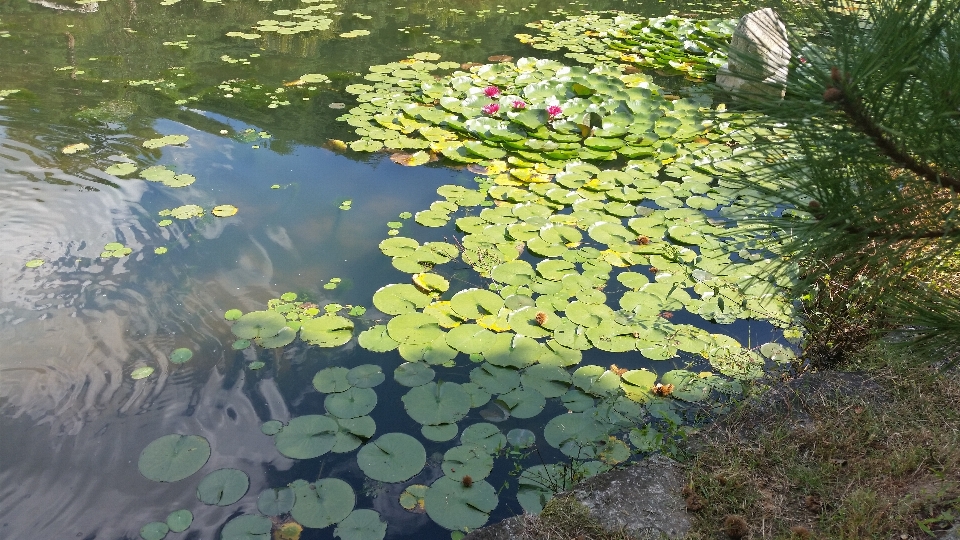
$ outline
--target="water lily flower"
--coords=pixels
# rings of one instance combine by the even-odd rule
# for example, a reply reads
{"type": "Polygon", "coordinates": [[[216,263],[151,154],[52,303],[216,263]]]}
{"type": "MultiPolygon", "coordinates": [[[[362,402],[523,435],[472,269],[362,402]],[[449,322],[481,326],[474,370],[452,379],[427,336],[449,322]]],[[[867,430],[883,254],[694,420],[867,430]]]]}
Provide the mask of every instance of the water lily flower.
{"type": "Polygon", "coordinates": [[[551,119],[561,115],[562,113],[562,109],[558,106],[554,105],[547,107],[547,112],[551,119]]]}
{"type": "Polygon", "coordinates": [[[500,95],[500,89],[495,86],[489,86],[484,89],[484,93],[487,97],[494,98],[500,95]]]}
{"type": "Polygon", "coordinates": [[[491,103],[482,107],[482,112],[486,114],[491,115],[496,114],[499,110],[499,104],[495,103],[491,103]]]}
{"type": "Polygon", "coordinates": [[[517,99],[512,102],[511,105],[514,109],[524,109],[526,108],[526,104],[523,100],[517,99]]]}

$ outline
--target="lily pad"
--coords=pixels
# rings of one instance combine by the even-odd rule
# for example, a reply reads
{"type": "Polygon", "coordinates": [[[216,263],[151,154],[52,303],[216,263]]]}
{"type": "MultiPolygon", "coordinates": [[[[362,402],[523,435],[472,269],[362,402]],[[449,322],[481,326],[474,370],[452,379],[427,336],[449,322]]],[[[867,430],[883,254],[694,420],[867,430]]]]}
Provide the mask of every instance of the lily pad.
{"type": "Polygon", "coordinates": [[[470,395],[457,383],[447,382],[431,383],[411,388],[402,398],[405,408],[410,416],[419,423],[426,425],[434,425],[454,423],[464,417],[469,411],[471,403],[470,395]]]}
{"type": "Polygon", "coordinates": [[[150,443],[140,454],[138,465],[140,471],[146,478],[159,482],[175,482],[188,477],[197,472],[209,459],[211,452],[210,446],[206,439],[200,436],[171,434],[159,438],[150,443]]]}
{"type": "Polygon", "coordinates": [[[295,502],[295,493],[290,487],[281,487],[279,488],[270,488],[262,491],[258,498],[257,506],[259,511],[265,515],[270,516],[278,516],[287,513],[291,511],[295,502]]]}
{"type": "Polygon", "coordinates": [[[407,313],[396,316],[387,323],[387,330],[390,337],[399,343],[413,345],[430,343],[443,335],[443,330],[439,325],[438,319],[422,313],[407,313]]]}
{"type": "Polygon", "coordinates": [[[170,530],[168,525],[163,522],[151,522],[141,528],[140,535],[143,540],[162,540],[170,530]]]}
{"type": "Polygon", "coordinates": [[[453,530],[472,529],[479,528],[487,522],[489,515],[496,507],[498,503],[498,499],[495,489],[485,481],[472,482],[467,488],[461,480],[444,476],[433,483],[424,498],[425,506],[428,515],[438,524],[445,528],[453,530]]]}
{"type": "Polygon", "coordinates": [[[376,325],[362,332],[358,336],[358,344],[362,347],[373,352],[387,352],[396,349],[400,344],[389,336],[386,325],[376,325]]]}
{"type": "Polygon", "coordinates": [[[265,517],[253,515],[241,515],[228,522],[223,528],[221,535],[221,540],[270,540],[271,532],[273,525],[271,521],[265,517]]]}
{"type": "Polygon", "coordinates": [[[461,479],[465,476],[469,476],[473,482],[486,478],[493,469],[493,456],[483,448],[471,445],[460,445],[452,448],[445,453],[441,467],[445,474],[452,478],[461,479]]]}
{"type": "Polygon", "coordinates": [[[382,520],[379,513],[373,510],[365,509],[354,510],[354,511],[342,521],[337,526],[334,530],[334,536],[344,540],[381,540],[385,537],[388,524],[382,520]]]}
{"type": "Polygon", "coordinates": [[[331,414],[339,418],[348,419],[367,415],[376,407],[377,401],[377,395],[375,391],[369,388],[360,388],[354,387],[341,392],[328,395],[324,401],[324,408],[331,414]]]}
{"type": "Polygon", "coordinates": [[[510,445],[519,448],[528,448],[534,446],[536,443],[536,435],[530,430],[520,428],[510,429],[506,436],[507,441],[510,445]]]}
{"type": "Polygon", "coordinates": [[[400,315],[406,313],[411,313],[418,309],[426,307],[431,302],[431,297],[417,289],[414,285],[408,284],[392,284],[381,288],[374,293],[372,301],[375,307],[384,313],[391,315],[400,315]]]}
{"type": "Polygon", "coordinates": [[[260,337],[269,337],[277,335],[288,323],[282,314],[269,310],[264,311],[254,311],[241,316],[233,325],[231,329],[235,336],[245,339],[254,339],[260,337]]]}
{"type": "MultiPolygon", "coordinates": [[[[281,348],[292,343],[296,338],[298,332],[289,326],[285,326],[275,336],[261,337],[256,339],[256,342],[262,347],[266,349],[281,348]]],[[[290,321],[289,325],[293,325],[294,323],[290,321]]]]}
{"type": "Polygon", "coordinates": [[[228,321],[235,321],[242,317],[243,314],[241,310],[237,309],[230,309],[224,313],[224,319],[228,321]]]}
{"type": "Polygon", "coordinates": [[[347,379],[350,384],[358,388],[372,388],[380,384],[385,380],[385,376],[380,366],[369,364],[365,364],[352,368],[347,374],[347,379]]]}
{"type": "Polygon", "coordinates": [[[193,521],[194,515],[188,510],[182,509],[170,513],[166,519],[166,523],[170,530],[171,531],[176,533],[183,532],[189,528],[193,521]]]}
{"type": "Polygon", "coordinates": [[[421,362],[407,362],[399,366],[394,372],[394,377],[397,383],[409,387],[417,387],[429,383],[435,376],[435,371],[427,365],[421,362]]]}
{"type": "Polygon", "coordinates": [[[224,205],[219,205],[215,207],[211,210],[211,214],[217,217],[229,217],[234,215],[238,212],[238,208],[235,206],[226,204],[224,205]]]}
{"type": "Polygon", "coordinates": [[[272,436],[280,432],[283,428],[284,424],[278,420],[270,420],[261,424],[261,432],[266,435],[272,436]]]}
{"type": "Polygon", "coordinates": [[[296,495],[296,500],[291,513],[292,518],[305,527],[312,528],[324,528],[344,520],[354,509],[356,498],[354,491],[347,483],[342,480],[334,478],[325,478],[310,484],[303,480],[298,480],[290,484],[296,495]]]}
{"type": "Polygon", "coordinates": [[[300,338],[313,345],[324,347],[337,347],[348,343],[353,336],[354,323],[349,319],[337,315],[328,314],[305,321],[301,326],[300,333],[300,338]]]}
{"type": "Polygon", "coordinates": [[[487,423],[477,423],[466,428],[461,435],[460,441],[463,446],[473,446],[481,448],[486,452],[492,454],[497,452],[506,445],[507,439],[495,425],[487,423]]]}
{"type": "Polygon", "coordinates": [[[419,473],[423,468],[426,462],[426,452],[422,444],[414,438],[406,434],[400,433],[388,433],[364,445],[357,454],[357,461],[360,468],[368,477],[384,482],[392,483],[405,481],[419,473]]]}
{"type": "Polygon", "coordinates": [[[246,493],[249,487],[249,478],[244,472],[237,469],[226,468],[214,471],[207,475],[200,483],[197,490],[197,496],[200,501],[208,505],[227,506],[239,501],[246,493]]]}
{"type": "Polygon", "coordinates": [[[328,453],[333,447],[336,442],[336,434],[338,430],[337,422],[328,416],[318,415],[305,415],[293,419],[278,433],[273,438],[278,451],[285,456],[296,459],[311,459],[328,453]]]}
{"type": "Polygon", "coordinates": [[[406,510],[415,513],[425,513],[424,497],[430,487],[420,484],[416,484],[406,487],[399,497],[399,501],[402,507],[406,510]]]}
{"type": "Polygon", "coordinates": [[[430,425],[425,425],[421,426],[421,433],[426,439],[437,442],[444,442],[453,439],[459,432],[458,424],[450,423],[452,424],[430,425]]]}
{"type": "Polygon", "coordinates": [[[317,372],[313,379],[313,385],[319,392],[326,393],[333,393],[342,392],[352,387],[352,385],[347,378],[349,370],[345,368],[337,366],[323,369],[317,372]]]}
{"type": "Polygon", "coordinates": [[[134,369],[131,374],[131,378],[135,380],[143,379],[149,376],[155,372],[155,368],[149,366],[145,366],[134,369]]]}

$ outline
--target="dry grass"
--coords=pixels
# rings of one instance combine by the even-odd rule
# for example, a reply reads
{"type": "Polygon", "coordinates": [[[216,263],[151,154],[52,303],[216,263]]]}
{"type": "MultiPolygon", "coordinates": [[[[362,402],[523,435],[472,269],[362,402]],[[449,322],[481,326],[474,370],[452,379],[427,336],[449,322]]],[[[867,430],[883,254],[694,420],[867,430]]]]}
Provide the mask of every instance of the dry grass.
{"type": "Polygon", "coordinates": [[[589,514],[589,510],[571,494],[556,497],[547,503],[539,515],[524,514],[522,526],[518,536],[524,540],[633,540],[632,536],[620,531],[605,531],[598,521],[589,514]]]}
{"type": "Polygon", "coordinates": [[[741,516],[749,528],[743,538],[800,539],[875,539],[933,538],[922,531],[948,527],[947,514],[960,515],[960,384],[957,372],[937,372],[927,367],[917,366],[878,346],[861,353],[848,367],[867,370],[868,376],[857,376],[835,372],[814,374],[806,379],[814,384],[793,381],[782,385],[706,431],[700,451],[692,463],[688,493],[698,497],[693,539],[730,538],[723,530],[731,527],[731,516],[741,516]]]}

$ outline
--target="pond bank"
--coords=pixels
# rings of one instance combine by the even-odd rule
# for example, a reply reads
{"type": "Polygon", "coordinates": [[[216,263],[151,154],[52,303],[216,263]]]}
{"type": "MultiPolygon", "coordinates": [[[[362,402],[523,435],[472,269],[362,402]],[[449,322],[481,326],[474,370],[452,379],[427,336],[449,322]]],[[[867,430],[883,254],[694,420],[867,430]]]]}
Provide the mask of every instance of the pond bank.
{"type": "MultiPolygon", "coordinates": [[[[948,531],[960,511],[960,390],[955,371],[940,372],[910,363],[909,357],[875,346],[838,370],[813,372],[775,382],[714,425],[690,438],[683,467],[672,467],[664,457],[651,460],[654,467],[639,466],[607,474],[603,486],[615,485],[617,474],[634,488],[652,490],[650,478],[639,480],[639,469],[659,470],[659,487],[673,487],[655,502],[664,511],[660,531],[674,530],[675,506],[686,504],[689,532],[668,536],[693,540],[732,538],[956,538],[957,528],[948,531]]],[[[646,528],[651,516],[640,512],[635,523],[609,521],[609,513],[637,503],[626,500],[635,495],[626,490],[619,505],[607,504],[616,499],[591,490],[591,480],[572,490],[576,497],[559,497],[549,503],[540,517],[520,516],[468,535],[470,539],[596,538],[605,540],[658,537],[628,534],[646,528]],[[599,497],[607,498],[597,512],[579,504],[599,497]]]]}

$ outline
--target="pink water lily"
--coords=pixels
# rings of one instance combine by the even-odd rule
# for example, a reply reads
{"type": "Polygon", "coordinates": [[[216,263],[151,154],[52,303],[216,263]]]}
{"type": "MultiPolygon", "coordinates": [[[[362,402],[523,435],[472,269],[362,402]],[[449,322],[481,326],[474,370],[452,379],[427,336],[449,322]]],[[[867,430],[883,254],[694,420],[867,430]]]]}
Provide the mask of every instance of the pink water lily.
{"type": "Polygon", "coordinates": [[[515,109],[525,109],[526,107],[526,103],[522,100],[517,99],[517,100],[512,101],[511,106],[515,109]]]}
{"type": "Polygon", "coordinates": [[[495,86],[489,86],[484,89],[484,94],[488,97],[492,98],[496,97],[500,95],[500,89],[495,86]]]}
{"type": "Polygon", "coordinates": [[[547,112],[551,119],[560,116],[562,113],[562,109],[558,106],[554,105],[547,108],[547,112]]]}
{"type": "Polygon", "coordinates": [[[486,105],[481,109],[483,113],[490,115],[496,114],[499,110],[499,104],[495,103],[490,104],[486,105]]]}

